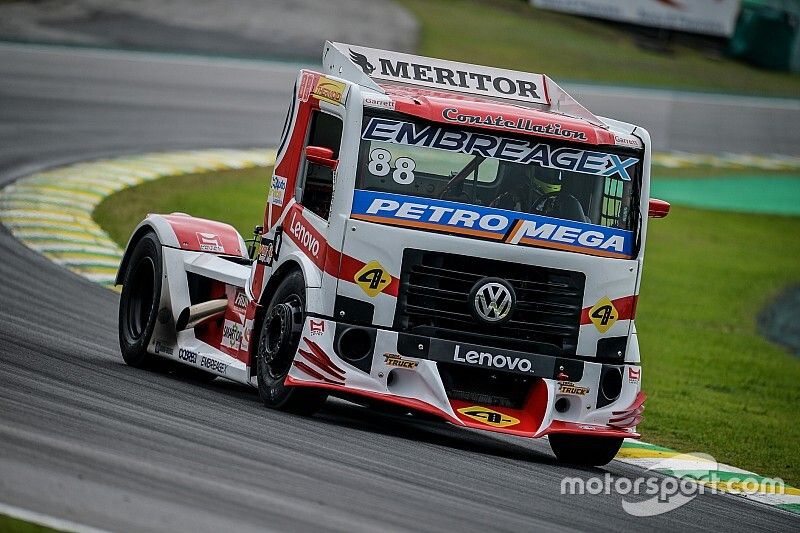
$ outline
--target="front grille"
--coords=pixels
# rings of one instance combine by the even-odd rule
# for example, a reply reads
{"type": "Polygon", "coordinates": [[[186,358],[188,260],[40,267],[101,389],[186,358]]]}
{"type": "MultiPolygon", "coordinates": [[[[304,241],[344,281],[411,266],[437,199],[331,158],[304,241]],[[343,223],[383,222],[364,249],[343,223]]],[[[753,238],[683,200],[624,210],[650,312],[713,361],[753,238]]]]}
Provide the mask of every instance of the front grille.
{"type": "Polygon", "coordinates": [[[556,356],[575,356],[585,281],[583,273],[445,253],[407,249],[404,255],[394,327],[399,331],[454,341],[556,356]],[[470,312],[469,294],[474,285],[484,277],[497,277],[505,280],[513,286],[518,299],[511,319],[500,325],[490,325],[475,319],[470,312]]]}
{"type": "Polygon", "coordinates": [[[500,406],[518,409],[523,407],[529,391],[535,378],[516,374],[471,367],[441,362],[437,365],[448,399],[458,399],[488,406],[500,406]]]}

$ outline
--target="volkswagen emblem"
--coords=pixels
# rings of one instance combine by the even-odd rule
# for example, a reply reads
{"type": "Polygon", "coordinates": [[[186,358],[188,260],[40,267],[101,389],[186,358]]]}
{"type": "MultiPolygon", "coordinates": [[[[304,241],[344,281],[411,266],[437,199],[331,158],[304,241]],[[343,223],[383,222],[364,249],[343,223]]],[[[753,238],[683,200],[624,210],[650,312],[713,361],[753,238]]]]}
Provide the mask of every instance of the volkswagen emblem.
{"type": "Polygon", "coordinates": [[[470,302],[473,314],[477,318],[489,324],[500,324],[510,318],[517,298],[512,287],[508,282],[499,278],[483,278],[474,285],[470,293],[470,302]]]}

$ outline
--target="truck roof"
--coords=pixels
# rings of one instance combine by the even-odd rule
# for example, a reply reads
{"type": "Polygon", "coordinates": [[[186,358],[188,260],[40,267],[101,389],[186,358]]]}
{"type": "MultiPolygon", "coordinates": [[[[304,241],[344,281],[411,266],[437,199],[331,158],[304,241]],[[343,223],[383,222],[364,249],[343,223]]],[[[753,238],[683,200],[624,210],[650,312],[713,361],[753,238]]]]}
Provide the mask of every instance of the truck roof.
{"type": "Polygon", "coordinates": [[[326,41],[323,54],[323,68],[326,73],[359,85],[374,94],[365,98],[365,106],[394,110],[438,122],[555,138],[579,143],[616,145],[631,148],[642,148],[641,140],[630,134],[634,127],[627,128],[625,124],[595,116],[546,75],[450,61],[335,42],[326,41]]]}

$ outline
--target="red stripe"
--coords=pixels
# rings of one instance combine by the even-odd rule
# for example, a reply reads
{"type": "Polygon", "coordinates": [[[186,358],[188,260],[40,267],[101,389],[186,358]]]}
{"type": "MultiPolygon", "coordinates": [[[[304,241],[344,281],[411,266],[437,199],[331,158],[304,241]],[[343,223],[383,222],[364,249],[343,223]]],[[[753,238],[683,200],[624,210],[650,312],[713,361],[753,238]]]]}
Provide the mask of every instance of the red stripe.
{"type": "Polygon", "coordinates": [[[304,339],[307,345],[316,356],[320,359],[324,361],[326,365],[334,369],[343,375],[347,372],[335,364],[319,345],[312,341],[308,339],[304,339]]]}
{"type": "Polygon", "coordinates": [[[377,399],[410,408],[410,409],[425,412],[439,417],[458,425],[464,425],[459,419],[452,417],[447,413],[432,405],[426,403],[420,400],[367,391],[344,386],[343,384],[310,382],[298,380],[289,375],[285,380],[285,385],[290,386],[307,386],[325,389],[344,391],[360,396],[377,399]]]}
{"type": "MultiPolygon", "coordinates": [[[[294,361],[294,366],[303,372],[310,376],[323,382],[332,384],[343,385],[343,383],[332,380],[322,375],[304,363],[300,361],[294,361]]],[[[288,375],[287,378],[288,381],[288,375]]]]}
{"type": "Polygon", "coordinates": [[[643,405],[647,397],[646,393],[643,391],[639,391],[633,403],[627,408],[623,410],[619,411],[612,412],[613,415],[622,415],[628,413],[637,409],[643,405]]]}
{"type": "Polygon", "coordinates": [[[322,360],[315,355],[302,349],[297,350],[300,354],[300,355],[306,358],[310,363],[314,363],[318,368],[330,374],[337,379],[341,381],[345,379],[344,375],[338,372],[334,369],[328,365],[322,360]]]}
{"type": "Polygon", "coordinates": [[[548,428],[536,437],[557,433],[583,435],[589,435],[601,437],[613,437],[634,438],[638,439],[642,436],[638,433],[623,429],[610,426],[582,424],[578,423],[554,420],[548,428]]]}
{"type": "MultiPolygon", "coordinates": [[[[635,318],[636,307],[638,302],[638,295],[632,295],[612,300],[613,305],[617,310],[619,315],[617,319],[620,320],[631,320],[635,318]]],[[[580,325],[587,325],[592,323],[589,314],[589,312],[593,306],[582,309],[580,325]]]]}

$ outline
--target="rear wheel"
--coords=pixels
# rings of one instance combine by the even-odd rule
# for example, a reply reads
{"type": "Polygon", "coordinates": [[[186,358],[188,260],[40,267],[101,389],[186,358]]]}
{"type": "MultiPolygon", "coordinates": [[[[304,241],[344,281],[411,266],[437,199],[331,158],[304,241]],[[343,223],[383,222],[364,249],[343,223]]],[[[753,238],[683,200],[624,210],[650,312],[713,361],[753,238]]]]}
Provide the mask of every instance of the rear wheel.
{"type": "Polygon", "coordinates": [[[551,448],[559,461],[565,463],[586,466],[601,466],[607,464],[616,456],[623,442],[622,438],[599,437],[582,435],[558,434],[552,434],[548,437],[551,448]]]}
{"type": "Polygon", "coordinates": [[[156,357],[146,351],[154,330],[160,299],[162,280],[162,267],[161,244],[154,233],[149,232],[138,241],[130,257],[123,279],[119,310],[119,339],[122,356],[127,365],[140,368],[150,365],[156,357]]]}
{"type": "Polygon", "coordinates": [[[260,332],[257,357],[257,371],[259,395],[267,407],[305,415],[310,415],[317,411],[325,401],[327,394],[317,390],[286,386],[285,382],[298,348],[305,318],[305,284],[301,272],[295,271],[286,276],[278,286],[267,308],[260,332]]]}

